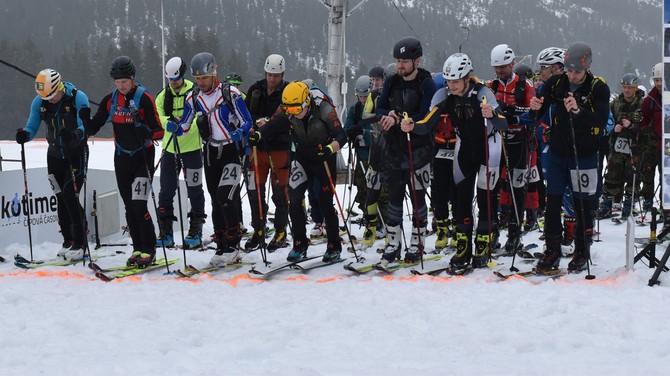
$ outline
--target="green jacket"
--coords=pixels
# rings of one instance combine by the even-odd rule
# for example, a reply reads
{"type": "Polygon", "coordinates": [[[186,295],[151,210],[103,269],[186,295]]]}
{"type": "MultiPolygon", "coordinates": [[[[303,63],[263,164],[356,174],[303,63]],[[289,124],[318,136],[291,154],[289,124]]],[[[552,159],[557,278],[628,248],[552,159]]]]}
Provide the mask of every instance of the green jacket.
{"type": "MultiPolygon", "coordinates": [[[[184,84],[179,93],[176,93],[173,88],[169,86],[160,92],[156,98],[156,106],[159,117],[164,129],[166,129],[167,123],[171,116],[178,117],[182,117],[184,106],[184,102],[188,94],[193,88],[194,84],[190,81],[185,79],[184,84]],[[172,113],[168,114],[165,109],[165,102],[166,90],[169,90],[173,96],[173,106],[172,113]]],[[[190,131],[179,137],[179,148],[181,153],[184,153],[201,149],[202,144],[195,119],[195,117],[190,131]]],[[[165,130],[165,133],[162,144],[163,149],[171,153],[175,153],[174,140],[167,144],[169,140],[173,138],[172,133],[165,130]]]]}

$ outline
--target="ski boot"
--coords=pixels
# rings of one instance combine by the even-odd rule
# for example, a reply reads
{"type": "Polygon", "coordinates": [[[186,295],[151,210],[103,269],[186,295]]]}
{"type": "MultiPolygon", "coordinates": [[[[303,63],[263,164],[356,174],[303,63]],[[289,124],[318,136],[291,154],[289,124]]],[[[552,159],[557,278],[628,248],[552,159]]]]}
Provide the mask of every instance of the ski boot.
{"type": "Polygon", "coordinates": [[[518,226],[514,223],[510,223],[508,230],[508,234],[507,241],[505,247],[504,256],[514,256],[515,253],[521,249],[522,249],[523,245],[521,242],[520,232],[518,226]]]}
{"type": "Polygon", "coordinates": [[[288,246],[286,229],[284,228],[280,229],[276,228],[275,233],[273,238],[270,242],[267,247],[268,252],[272,253],[276,251],[277,249],[284,248],[288,246]]]}
{"type": "Polygon", "coordinates": [[[537,209],[526,209],[526,221],[524,225],[524,232],[528,232],[533,231],[539,229],[539,227],[537,217],[537,209]]]}
{"type": "Polygon", "coordinates": [[[190,218],[189,227],[188,233],[184,240],[184,249],[196,249],[202,247],[202,228],[205,222],[206,216],[196,216],[189,214],[190,218]]]}
{"type": "Polygon", "coordinates": [[[144,251],[138,250],[134,250],[131,255],[128,259],[126,263],[127,266],[137,266],[137,260],[139,260],[140,259],[143,252],[144,251]]]}
{"type": "Polygon", "coordinates": [[[465,268],[470,264],[472,256],[472,247],[471,240],[466,233],[462,231],[457,229],[455,235],[454,239],[456,240],[456,254],[451,258],[450,263],[451,268],[456,269],[461,269],[465,268]]]}
{"type": "Polygon", "coordinates": [[[415,263],[420,261],[423,253],[423,244],[425,240],[427,232],[427,228],[423,225],[418,233],[416,227],[413,227],[410,245],[406,252],[404,260],[407,263],[415,263]],[[419,239],[419,234],[421,235],[419,239]]]}
{"type": "Polygon", "coordinates": [[[265,237],[264,232],[263,230],[254,230],[253,234],[251,236],[246,242],[244,246],[244,250],[248,253],[258,249],[261,245],[262,244],[260,243],[265,241],[265,237]]]}
{"type": "Polygon", "coordinates": [[[296,262],[306,258],[307,256],[307,251],[309,244],[307,240],[293,240],[293,248],[289,254],[287,258],[287,262],[296,262]]]}
{"type": "Polygon", "coordinates": [[[597,217],[599,219],[603,219],[608,218],[612,216],[612,212],[613,196],[610,195],[606,193],[604,193],[598,210],[597,217]]]}
{"type": "Polygon", "coordinates": [[[337,242],[328,242],[327,247],[327,249],[323,256],[322,261],[325,263],[331,263],[339,260],[340,259],[341,249],[341,244],[338,240],[337,242]]]}
{"type": "Polygon", "coordinates": [[[558,237],[552,236],[547,236],[546,238],[544,255],[541,259],[537,264],[535,268],[537,272],[542,273],[554,269],[558,269],[562,255],[561,250],[561,240],[560,235],[558,237]]]}
{"type": "Polygon", "coordinates": [[[222,266],[239,261],[240,257],[240,252],[239,245],[242,235],[239,225],[232,228],[228,228],[226,232],[222,230],[217,231],[217,250],[210,261],[210,266],[222,266]]]}
{"type": "Polygon", "coordinates": [[[59,257],[65,258],[66,253],[68,252],[70,248],[74,245],[74,241],[68,240],[67,240],[63,242],[62,247],[58,252],[57,255],[59,257]]]}
{"type": "Polygon", "coordinates": [[[449,229],[447,220],[436,220],[437,234],[437,238],[435,242],[435,247],[436,251],[440,251],[447,247],[448,243],[448,239],[449,229]]]}
{"type": "Polygon", "coordinates": [[[384,252],[382,256],[381,262],[390,263],[400,258],[401,250],[401,244],[400,240],[401,234],[401,226],[400,225],[396,226],[387,226],[387,243],[384,249],[384,252]]]}
{"type": "Polygon", "coordinates": [[[575,238],[576,216],[563,215],[563,239],[561,244],[564,249],[564,253],[568,254],[572,252],[571,248],[575,238]]]}
{"type": "Polygon", "coordinates": [[[80,260],[84,258],[85,250],[85,245],[84,245],[77,243],[73,243],[73,244],[70,249],[68,249],[64,256],[65,259],[69,261],[80,260]]]}
{"type": "Polygon", "coordinates": [[[321,223],[315,223],[315,225],[314,226],[310,232],[310,239],[317,239],[322,238],[326,236],[326,231],[325,227],[326,226],[321,223]]]}
{"type": "Polygon", "coordinates": [[[487,233],[482,233],[478,232],[476,236],[475,245],[475,251],[472,260],[472,266],[475,268],[482,268],[487,266],[488,260],[491,250],[492,236],[487,233]]]}
{"type": "MultiPolygon", "coordinates": [[[[158,219],[159,235],[156,241],[156,247],[161,247],[171,248],[175,245],[174,241],[173,232],[173,223],[175,218],[172,216],[159,216],[158,219]]],[[[163,212],[166,211],[162,208],[159,208],[159,212],[163,212]]]]}
{"type": "Polygon", "coordinates": [[[578,236],[575,240],[575,251],[571,260],[568,265],[568,271],[572,273],[577,273],[586,270],[590,254],[590,249],[593,232],[593,228],[588,228],[584,231],[580,232],[581,236],[578,236]]]}
{"type": "Polygon", "coordinates": [[[142,269],[147,267],[151,265],[155,262],[156,257],[155,254],[155,250],[151,250],[153,251],[148,251],[146,252],[142,251],[138,258],[137,258],[135,263],[137,267],[142,269]]]}
{"type": "Polygon", "coordinates": [[[374,218],[368,221],[364,231],[362,245],[367,248],[372,247],[374,243],[377,239],[377,230],[378,220],[376,216],[374,218]]]}

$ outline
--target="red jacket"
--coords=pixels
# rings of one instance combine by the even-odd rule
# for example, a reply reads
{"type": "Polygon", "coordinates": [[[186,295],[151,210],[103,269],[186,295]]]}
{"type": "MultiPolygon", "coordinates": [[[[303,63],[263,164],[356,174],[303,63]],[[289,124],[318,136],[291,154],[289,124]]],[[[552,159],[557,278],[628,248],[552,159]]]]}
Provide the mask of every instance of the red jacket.
{"type": "Polygon", "coordinates": [[[662,102],[661,93],[654,87],[644,99],[641,106],[643,118],[639,128],[644,129],[648,127],[653,120],[654,130],[658,140],[657,146],[659,151],[662,149],[662,105],[661,107],[662,102]]]}

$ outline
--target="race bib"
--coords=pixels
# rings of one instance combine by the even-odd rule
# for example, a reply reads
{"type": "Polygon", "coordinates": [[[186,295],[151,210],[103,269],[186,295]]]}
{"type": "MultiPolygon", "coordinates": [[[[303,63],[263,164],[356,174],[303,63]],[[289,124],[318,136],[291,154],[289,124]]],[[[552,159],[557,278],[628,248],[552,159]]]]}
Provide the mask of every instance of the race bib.
{"type": "Polygon", "coordinates": [[[299,186],[307,181],[306,173],[304,169],[300,163],[296,161],[294,161],[291,166],[291,172],[290,176],[289,185],[291,188],[295,189],[299,186]]]}
{"type": "Polygon", "coordinates": [[[238,185],[241,181],[241,165],[235,163],[231,163],[224,166],[222,172],[221,178],[218,185],[219,187],[226,186],[234,186],[238,185]]]}
{"type": "Polygon", "coordinates": [[[597,168],[584,170],[582,169],[579,170],[579,178],[576,170],[571,170],[571,179],[573,192],[580,192],[585,194],[592,195],[596,193],[597,188],[598,180],[597,181],[598,173],[597,168]]]}
{"type": "Polygon", "coordinates": [[[185,169],[185,173],[186,183],[187,187],[196,187],[202,185],[202,169],[185,169]]]}
{"type": "Polygon", "coordinates": [[[525,184],[526,180],[526,176],[527,170],[525,169],[513,169],[513,173],[512,174],[513,178],[511,181],[513,189],[514,188],[523,188],[525,184]]]}
{"type": "Polygon", "coordinates": [[[492,190],[495,186],[499,177],[498,168],[489,167],[488,170],[489,170],[488,179],[487,178],[486,169],[487,169],[485,165],[481,165],[479,171],[478,175],[477,188],[482,189],[492,190]],[[487,186],[487,182],[488,180],[488,188],[487,186]]]}
{"type": "Polygon", "coordinates": [[[132,187],[132,200],[147,201],[150,193],[151,187],[150,179],[147,177],[136,177],[133,182],[132,187]]]}
{"type": "Polygon", "coordinates": [[[614,144],[614,150],[619,153],[626,154],[630,154],[631,150],[630,149],[630,139],[622,137],[617,137],[617,138],[614,144]]]}
{"type": "Polygon", "coordinates": [[[55,175],[49,173],[48,178],[52,191],[55,193],[53,194],[57,194],[61,192],[61,189],[55,177],[55,175]]]}
{"type": "Polygon", "coordinates": [[[531,183],[539,182],[540,180],[540,176],[539,171],[537,167],[537,165],[536,165],[531,168],[531,169],[527,171],[528,178],[528,182],[531,183]]]}
{"type": "Polygon", "coordinates": [[[416,183],[416,190],[423,190],[427,189],[430,185],[431,175],[430,162],[420,169],[415,171],[415,176],[417,180],[416,183]]]}
{"type": "Polygon", "coordinates": [[[452,160],[454,159],[455,151],[454,149],[439,149],[435,156],[435,158],[452,160]]]}
{"type": "Polygon", "coordinates": [[[381,185],[379,177],[379,173],[370,168],[369,167],[365,175],[366,183],[367,188],[370,189],[375,190],[379,190],[381,189],[381,185]]]}

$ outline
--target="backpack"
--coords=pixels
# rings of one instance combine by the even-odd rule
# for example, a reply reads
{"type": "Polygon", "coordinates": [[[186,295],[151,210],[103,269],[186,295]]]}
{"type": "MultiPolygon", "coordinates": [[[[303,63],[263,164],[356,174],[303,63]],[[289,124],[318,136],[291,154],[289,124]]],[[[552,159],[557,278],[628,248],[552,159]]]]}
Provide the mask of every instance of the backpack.
{"type": "MultiPolygon", "coordinates": [[[[128,107],[129,110],[134,107],[137,111],[142,95],[147,90],[142,86],[138,84],[135,94],[133,98],[130,102],[130,107],[128,107]]],[[[109,116],[106,122],[111,122],[115,112],[118,107],[118,89],[115,89],[112,95],[112,101],[109,112],[109,116]]]]}
{"type": "MultiPolygon", "coordinates": [[[[518,79],[515,88],[514,92],[515,104],[519,106],[524,104],[526,97],[526,83],[527,81],[520,76],[517,75],[518,79]]],[[[492,80],[490,89],[492,90],[494,95],[497,93],[499,85],[501,84],[500,80],[497,78],[492,80]]],[[[505,92],[506,94],[510,93],[505,92]]]]}

